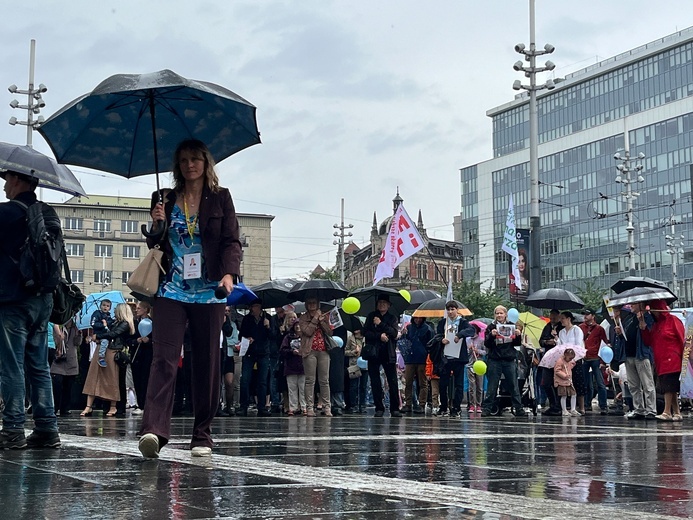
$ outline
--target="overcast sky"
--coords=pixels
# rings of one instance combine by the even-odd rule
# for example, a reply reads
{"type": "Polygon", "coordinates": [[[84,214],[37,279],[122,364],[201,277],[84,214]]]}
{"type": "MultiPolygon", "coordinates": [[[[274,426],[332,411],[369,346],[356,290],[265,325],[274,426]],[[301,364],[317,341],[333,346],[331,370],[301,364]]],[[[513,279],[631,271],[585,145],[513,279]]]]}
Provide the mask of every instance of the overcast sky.
{"type": "MultiPolygon", "coordinates": [[[[35,82],[47,84],[45,118],[113,74],[151,72],[167,68],[189,78],[218,83],[256,104],[263,143],[238,153],[218,165],[222,183],[231,189],[238,211],[276,215],[272,228],[272,276],[279,277],[307,274],[318,263],[326,267],[335,264],[333,225],[339,221],[340,197],[345,199],[346,222],[353,224],[354,241],[360,246],[367,244],[374,210],[380,222],[391,213],[397,186],[412,219],[420,209],[430,236],[453,240],[453,216],[459,213],[459,168],[491,158],[491,121],[484,112],[513,99],[512,82],[523,77],[511,68],[519,57],[512,48],[519,42],[528,43],[528,0],[348,1],[314,0],[217,1],[169,0],[68,1],[36,0],[29,2],[2,2],[3,38],[0,66],[5,83],[27,88],[30,40],[37,40],[35,82]]],[[[537,45],[554,44],[555,78],[693,25],[693,5],[689,1],[599,0],[565,1],[537,0],[537,45]]],[[[88,193],[148,197],[155,188],[153,175],[129,180],[77,167],[73,169],[88,193]]],[[[11,115],[26,120],[26,114],[7,106],[15,96],[4,90],[6,103],[0,103],[0,140],[25,144],[26,128],[5,124],[11,115]]],[[[34,133],[34,148],[51,154],[42,136],[34,133]]],[[[57,193],[46,200],[64,200],[57,193]]]]}

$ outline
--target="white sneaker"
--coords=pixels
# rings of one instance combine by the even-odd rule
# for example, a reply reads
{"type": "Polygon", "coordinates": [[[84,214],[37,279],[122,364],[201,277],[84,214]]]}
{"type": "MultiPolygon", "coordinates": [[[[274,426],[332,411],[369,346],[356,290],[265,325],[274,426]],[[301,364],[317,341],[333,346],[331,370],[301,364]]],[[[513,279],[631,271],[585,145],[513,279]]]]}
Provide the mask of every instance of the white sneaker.
{"type": "Polygon", "coordinates": [[[212,452],[212,448],[203,446],[196,446],[192,448],[191,452],[193,457],[207,457],[211,456],[212,452]]]}
{"type": "Polygon", "coordinates": [[[570,417],[571,415],[572,414],[568,411],[563,411],[562,414],[563,417],[570,417]]]}
{"type": "Polygon", "coordinates": [[[148,433],[141,436],[139,442],[138,447],[143,457],[148,458],[159,458],[159,443],[158,436],[152,433],[148,433]]]}
{"type": "Polygon", "coordinates": [[[581,415],[579,411],[575,410],[571,410],[570,413],[570,415],[576,417],[580,417],[581,415]]]}
{"type": "Polygon", "coordinates": [[[131,413],[132,416],[138,416],[143,415],[143,410],[138,408],[134,408],[131,413]]]}
{"type": "Polygon", "coordinates": [[[432,415],[434,416],[438,416],[440,413],[440,409],[438,407],[434,407],[432,411],[432,415]]]}

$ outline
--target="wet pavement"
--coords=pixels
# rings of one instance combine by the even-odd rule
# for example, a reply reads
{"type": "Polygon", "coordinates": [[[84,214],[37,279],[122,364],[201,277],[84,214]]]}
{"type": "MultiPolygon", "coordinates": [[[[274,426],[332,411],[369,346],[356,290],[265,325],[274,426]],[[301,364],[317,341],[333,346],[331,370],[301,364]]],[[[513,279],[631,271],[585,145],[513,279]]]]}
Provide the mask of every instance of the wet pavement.
{"type": "Polygon", "coordinates": [[[141,418],[114,419],[99,416],[60,418],[63,447],[59,450],[0,451],[0,504],[6,518],[126,519],[203,518],[400,519],[505,519],[524,518],[589,519],[693,518],[693,416],[680,423],[631,421],[619,416],[588,415],[583,418],[541,417],[515,418],[510,415],[497,418],[372,417],[372,408],[368,416],[321,417],[217,418],[214,424],[215,449],[212,458],[192,458],[188,444],[192,419],[174,418],[174,437],[157,460],[145,460],[138,454],[136,433],[141,418]]]}

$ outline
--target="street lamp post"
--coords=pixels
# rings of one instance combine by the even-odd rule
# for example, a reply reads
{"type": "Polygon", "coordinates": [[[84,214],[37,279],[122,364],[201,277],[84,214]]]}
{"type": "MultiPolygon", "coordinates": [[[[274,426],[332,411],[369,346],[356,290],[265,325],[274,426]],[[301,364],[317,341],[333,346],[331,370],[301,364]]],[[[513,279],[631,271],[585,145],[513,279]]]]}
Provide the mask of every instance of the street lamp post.
{"type": "MultiPolygon", "coordinates": [[[[625,190],[620,193],[626,199],[627,211],[627,224],[626,229],[628,236],[629,273],[632,277],[636,274],[635,267],[635,242],[633,218],[633,201],[641,194],[634,190],[632,186],[634,182],[643,183],[645,179],[642,175],[643,166],[641,162],[633,166],[631,163],[630,151],[626,150],[623,156],[619,153],[614,154],[614,160],[621,162],[615,167],[619,172],[615,178],[615,182],[624,186],[625,190]]],[[[645,156],[642,152],[637,155],[637,161],[643,160],[645,156]]]]}
{"type": "Polygon", "coordinates": [[[353,236],[352,232],[345,233],[345,230],[351,229],[353,228],[353,224],[344,225],[344,200],[342,197],[341,202],[341,219],[340,224],[335,224],[332,226],[340,231],[334,231],[333,236],[338,237],[339,240],[334,240],[333,244],[338,246],[338,251],[340,270],[340,280],[343,285],[345,282],[345,239],[353,236]]]}
{"type": "Polygon", "coordinates": [[[529,16],[530,28],[530,38],[529,49],[522,43],[515,45],[515,51],[523,55],[525,60],[530,65],[526,65],[521,61],[516,62],[513,67],[517,71],[522,71],[529,80],[529,85],[522,84],[521,80],[516,80],[513,84],[513,90],[525,90],[529,92],[530,180],[531,211],[530,216],[530,285],[529,290],[530,294],[541,288],[541,243],[539,200],[538,149],[538,123],[537,102],[536,98],[538,90],[555,88],[554,82],[550,79],[541,85],[537,85],[536,78],[536,73],[554,70],[555,64],[548,60],[543,67],[536,67],[536,56],[554,53],[555,47],[547,43],[542,50],[537,50],[535,40],[535,0],[529,0],[530,10],[529,16]]]}
{"type": "Polygon", "coordinates": [[[665,235],[667,248],[666,252],[672,256],[672,289],[675,294],[679,295],[678,278],[678,264],[684,252],[684,235],[682,234],[678,237],[676,236],[675,227],[676,221],[674,216],[672,213],[670,221],[670,234],[665,235]]]}
{"type": "Polygon", "coordinates": [[[14,84],[8,87],[9,93],[27,95],[27,104],[21,104],[16,98],[9,103],[10,107],[27,111],[27,121],[19,120],[14,116],[9,119],[9,124],[14,126],[18,124],[27,126],[27,133],[26,142],[29,147],[33,146],[32,132],[43,123],[44,119],[41,115],[35,121],[33,116],[40,113],[40,110],[45,107],[45,103],[41,95],[46,92],[47,88],[44,84],[40,84],[35,88],[34,83],[35,47],[36,42],[32,38],[30,52],[29,83],[27,90],[20,89],[14,84]]]}

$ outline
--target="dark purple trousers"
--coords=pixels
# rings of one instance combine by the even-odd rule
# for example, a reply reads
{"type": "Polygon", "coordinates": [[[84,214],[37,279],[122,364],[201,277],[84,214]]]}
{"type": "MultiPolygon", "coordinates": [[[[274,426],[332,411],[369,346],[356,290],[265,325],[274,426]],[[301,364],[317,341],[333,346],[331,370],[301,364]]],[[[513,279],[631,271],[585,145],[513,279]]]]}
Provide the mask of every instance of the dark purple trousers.
{"type": "Polygon", "coordinates": [[[224,317],[225,304],[201,304],[183,303],[160,297],[155,300],[153,307],[153,328],[152,337],[153,359],[150,372],[145,408],[139,434],[154,433],[159,437],[161,448],[169,441],[177,371],[185,334],[186,323],[188,323],[191,343],[191,365],[192,373],[191,390],[194,419],[191,447],[199,446],[212,447],[211,424],[217,412],[220,390],[220,336],[224,317]]]}

